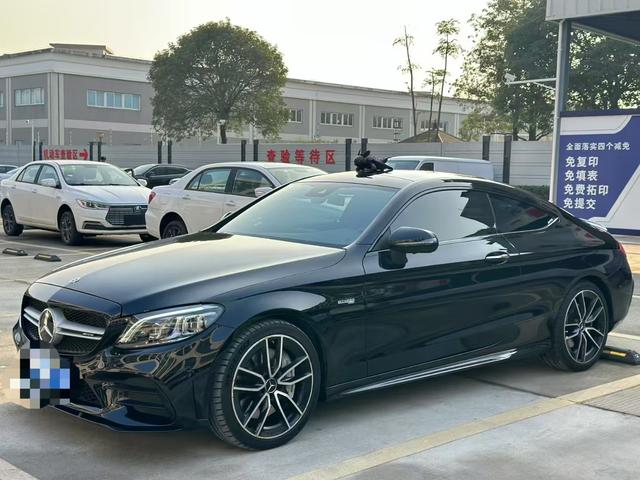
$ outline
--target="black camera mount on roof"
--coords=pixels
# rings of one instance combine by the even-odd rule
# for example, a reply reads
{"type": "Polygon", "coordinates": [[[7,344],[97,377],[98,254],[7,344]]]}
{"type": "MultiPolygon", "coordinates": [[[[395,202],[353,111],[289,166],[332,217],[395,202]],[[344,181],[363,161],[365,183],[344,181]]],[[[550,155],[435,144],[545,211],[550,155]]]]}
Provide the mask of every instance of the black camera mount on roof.
{"type": "Polygon", "coordinates": [[[371,156],[369,149],[363,153],[360,151],[354,161],[356,168],[357,176],[368,176],[383,173],[392,172],[393,168],[385,163],[386,159],[381,161],[371,156]]]}

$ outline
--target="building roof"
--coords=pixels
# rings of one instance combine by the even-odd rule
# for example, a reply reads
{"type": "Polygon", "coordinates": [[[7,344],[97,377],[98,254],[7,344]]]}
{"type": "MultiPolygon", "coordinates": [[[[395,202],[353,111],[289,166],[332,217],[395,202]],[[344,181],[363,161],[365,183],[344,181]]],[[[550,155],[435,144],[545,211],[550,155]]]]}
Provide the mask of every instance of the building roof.
{"type": "Polygon", "coordinates": [[[613,2],[609,0],[547,0],[547,7],[546,18],[553,21],[572,20],[574,26],[606,35],[610,37],[633,42],[640,43],[640,30],[638,26],[640,22],[640,0],[617,0],[613,2]]]}
{"type": "MultiPolygon", "coordinates": [[[[52,53],[79,57],[102,58],[108,60],[119,61],[133,63],[148,66],[153,62],[150,60],[113,55],[112,49],[105,45],[78,44],[60,43],[50,43],[50,48],[11,53],[0,55],[0,61],[8,59],[23,57],[40,54],[52,53]]],[[[325,87],[355,90],[364,93],[395,95],[409,95],[408,90],[393,90],[335,83],[303,79],[289,78],[288,81],[294,83],[302,85],[325,87]]],[[[462,99],[445,96],[444,99],[454,101],[463,101],[466,103],[482,103],[474,100],[462,99]]],[[[422,98],[429,97],[429,92],[417,91],[416,96],[422,98]]]]}

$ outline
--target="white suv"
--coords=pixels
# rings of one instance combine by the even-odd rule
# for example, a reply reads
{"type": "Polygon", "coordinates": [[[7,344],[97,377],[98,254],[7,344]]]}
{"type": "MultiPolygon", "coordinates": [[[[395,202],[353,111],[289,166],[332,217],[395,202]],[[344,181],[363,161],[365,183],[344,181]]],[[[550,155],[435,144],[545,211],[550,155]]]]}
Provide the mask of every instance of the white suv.
{"type": "Polygon", "coordinates": [[[83,235],[118,234],[139,234],[144,241],[149,240],[145,224],[145,214],[147,209],[149,190],[118,168],[109,164],[86,161],[44,161],[31,163],[0,183],[0,209],[5,233],[10,236],[21,235],[24,226],[59,231],[64,244],[73,245],[81,242],[83,235]]]}
{"type": "Polygon", "coordinates": [[[240,209],[274,188],[303,178],[326,174],[321,170],[313,167],[294,164],[263,162],[229,162],[203,166],[188,174],[168,186],[154,187],[149,197],[149,208],[146,215],[146,222],[150,236],[157,238],[168,238],[199,231],[212,225],[225,215],[240,209]]]}

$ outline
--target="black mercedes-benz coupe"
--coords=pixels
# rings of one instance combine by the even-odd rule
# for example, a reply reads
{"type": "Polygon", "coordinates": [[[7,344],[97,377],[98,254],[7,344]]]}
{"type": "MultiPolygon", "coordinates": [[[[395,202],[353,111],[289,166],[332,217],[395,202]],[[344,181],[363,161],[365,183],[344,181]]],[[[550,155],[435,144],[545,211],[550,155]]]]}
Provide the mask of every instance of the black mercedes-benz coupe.
{"type": "Polygon", "coordinates": [[[124,249],[90,258],[49,274],[31,285],[24,297],[20,320],[13,331],[17,345],[46,341],[72,362],[71,403],[57,408],[116,429],[166,429],[204,425],[230,444],[253,449],[274,448],[292,439],[308,420],[319,398],[335,398],[524,356],[541,355],[552,367],[575,371],[590,368],[598,359],[610,330],[628,314],[634,282],[622,246],[602,228],[575,218],[555,206],[518,189],[489,181],[451,174],[416,171],[403,171],[362,176],[349,172],[310,178],[278,189],[200,233],[124,249]]]}

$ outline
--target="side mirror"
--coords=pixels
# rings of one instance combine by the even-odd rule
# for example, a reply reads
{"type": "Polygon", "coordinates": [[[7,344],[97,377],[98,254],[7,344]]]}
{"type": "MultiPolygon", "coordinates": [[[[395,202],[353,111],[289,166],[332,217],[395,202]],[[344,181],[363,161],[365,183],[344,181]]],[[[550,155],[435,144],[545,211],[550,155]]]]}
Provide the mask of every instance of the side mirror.
{"type": "Polygon", "coordinates": [[[144,179],[136,179],[137,183],[141,186],[146,187],[148,186],[148,182],[144,179]]]}
{"type": "Polygon", "coordinates": [[[259,187],[254,190],[256,198],[260,197],[268,193],[273,190],[271,187],[259,187]]]}
{"type": "Polygon", "coordinates": [[[176,183],[181,179],[179,178],[174,178],[169,181],[169,185],[172,185],[176,183]]]}
{"type": "Polygon", "coordinates": [[[391,233],[389,240],[390,249],[405,253],[429,253],[435,251],[438,247],[439,243],[438,239],[434,233],[427,230],[411,227],[400,227],[391,233]]]}
{"type": "Polygon", "coordinates": [[[44,178],[40,183],[40,185],[51,188],[59,188],[59,184],[58,183],[55,179],[51,178],[44,178]]]}

